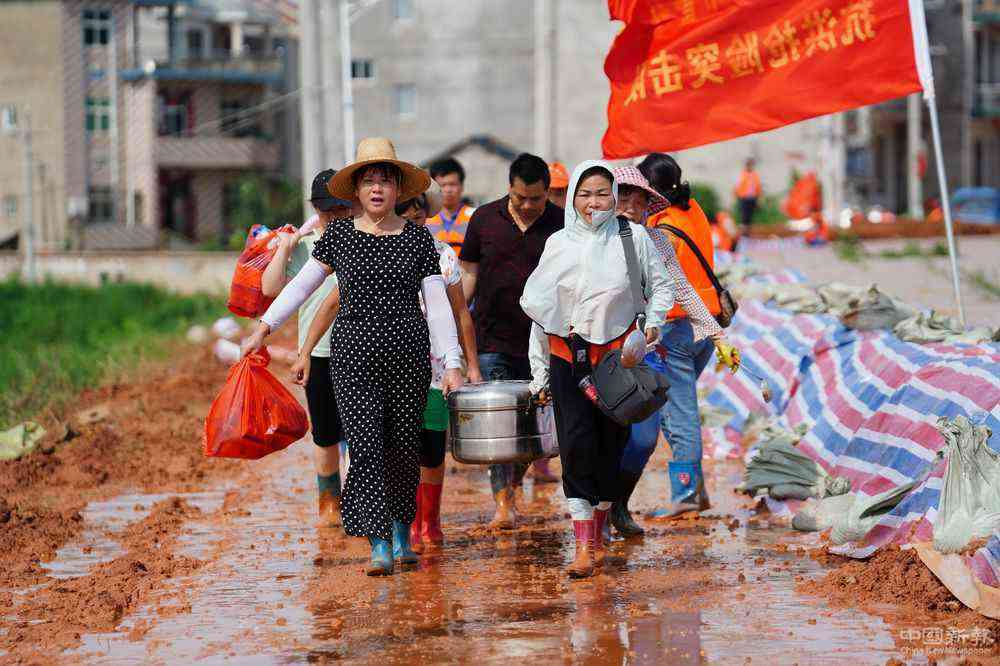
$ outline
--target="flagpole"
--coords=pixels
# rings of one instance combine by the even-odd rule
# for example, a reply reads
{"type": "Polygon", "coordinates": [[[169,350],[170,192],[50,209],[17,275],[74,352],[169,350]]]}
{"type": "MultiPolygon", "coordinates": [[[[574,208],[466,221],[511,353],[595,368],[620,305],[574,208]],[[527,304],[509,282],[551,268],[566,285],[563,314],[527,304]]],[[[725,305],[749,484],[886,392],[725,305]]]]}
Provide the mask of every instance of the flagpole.
{"type": "Polygon", "coordinates": [[[944,165],[943,154],[938,115],[935,97],[932,93],[926,99],[930,117],[936,164],[950,260],[954,295],[958,310],[960,323],[963,327],[967,326],[961,289],[959,269],[957,259],[957,251],[951,211],[950,200],[944,165]]]}

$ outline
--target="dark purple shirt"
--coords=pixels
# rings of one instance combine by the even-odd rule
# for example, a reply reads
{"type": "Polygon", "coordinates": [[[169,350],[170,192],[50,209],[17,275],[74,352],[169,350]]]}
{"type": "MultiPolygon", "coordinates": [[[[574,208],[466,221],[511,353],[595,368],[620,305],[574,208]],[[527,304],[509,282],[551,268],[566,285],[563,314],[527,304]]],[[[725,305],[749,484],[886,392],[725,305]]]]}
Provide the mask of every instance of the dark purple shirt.
{"type": "Polygon", "coordinates": [[[527,358],[531,321],[523,312],[519,304],[525,283],[538,264],[546,242],[551,235],[563,227],[564,210],[548,201],[541,216],[523,234],[508,211],[509,196],[478,207],[470,219],[460,256],[461,261],[478,264],[478,269],[472,314],[475,325],[478,350],[482,352],[497,352],[527,358]]]}

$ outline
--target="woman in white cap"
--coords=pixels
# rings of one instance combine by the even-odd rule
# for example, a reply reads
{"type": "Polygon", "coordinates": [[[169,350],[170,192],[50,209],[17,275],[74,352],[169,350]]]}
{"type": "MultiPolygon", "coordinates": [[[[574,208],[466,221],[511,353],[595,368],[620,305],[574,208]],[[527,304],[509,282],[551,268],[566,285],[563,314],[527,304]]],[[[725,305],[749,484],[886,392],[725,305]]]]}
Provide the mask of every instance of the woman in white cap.
{"type": "Polygon", "coordinates": [[[409,528],[414,518],[421,430],[431,372],[429,358],[431,347],[445,360],[443,394],[462,384],[457,334],[440,269],[439,259],[430,232],[400,218],[394,211],[396,203],[424,192],[431,181],[427,172],[396,158],[395,148],[387,138],[369,138],[359,144],[356,161],[333,176],[328,185],[331,196],[358,201],[363,212],[357,219],[333,221],[315,247],[313,256],[268,309],[253,335],[244,344],[244,353],[260,347],[268,334],[277,329],[332,271],[336,271],[341,292],[341,306],[332,330],[331,372],[352,459],[341,503],[344,527],[348,535],[368,537],[372,547],[368,575],[391,575],[394,561],[404,566],[418,561],[409,544],[409,528]],[[428,316],[421,312],[419,295],[423,296],[428,316]]]}
{"type": "MultiPolygon", "coordinates": [[[[563,488],[568,501],[576,542],[576,557],[566,572],[573,578],[589,577],[604,560],[603,526],[613,501],[619,498],[619,466],[630,428],[618,424],[591,402],[580,388],[580,382],[609,350],[620,348],[637,323],[623,244],[615,214],[618,186],[607,163],[589,160],[577,166],[570,181],[564,228],[549,237],[537,269],[529,276],[519,304],[533,322],[529,352],[532,374],[532,391],[552,395],[563,473],[563,488]]],[[[645,296],[646,342],[654,342],[675,297],[666,268],[643,226],[630,224],[645,296]]]]}
{"type": "MultiPolygon", "coordinates": [[[[445,468],[446,434],[449,415],[442,388],[446,360],[431,353],[432,378],[425,411],[419,460],[421,469],[416,501],[417,513],[411,526],[410,539],[413,549],[418,552],[442,546],[444,540],[440,525],[440,512],[445,468]]],[[[467,366],[467,380],[475,384],[482,381],[479,365],[474,325],[461,285],[462,274],[456,253],[448,243],[435,238],[434,243],[440,258],[441,273],[447,287],[447,294],[459,334],[459,339],[467,366]]],[[[397,204],[395,213],[419,226],[424,226],[429,218],[433,218],[442,209],[442,198],[439,186],[433,181],[428,190],[414,198],[397,204]]]]}

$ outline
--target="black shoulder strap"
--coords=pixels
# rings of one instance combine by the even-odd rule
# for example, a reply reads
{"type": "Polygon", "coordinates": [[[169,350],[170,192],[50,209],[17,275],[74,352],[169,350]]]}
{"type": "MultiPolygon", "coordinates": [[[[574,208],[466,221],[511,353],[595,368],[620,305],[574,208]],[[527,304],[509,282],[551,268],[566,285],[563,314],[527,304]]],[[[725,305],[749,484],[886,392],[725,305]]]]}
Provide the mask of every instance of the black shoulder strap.
{"type": "Polygon", "coordinates": [[[619,227],[619,233],[623,247],[632,295],[633,305],[639,320],[639,329],[643,332],[645,323],[645,300],[641,283],[641,273],[639,269],[637,255],[632,233],[627,218],[619,215],[618,219],[619,227]]]}
{"type": "Polygon", "coordinates": [[[713,270],[700,250],[695,242],[682,230],[672,225],[667,224],[663,226],[671,232],[683,240],[694,253],[717,292],[721,294],[725,290],[717,278],[713,270]]]}

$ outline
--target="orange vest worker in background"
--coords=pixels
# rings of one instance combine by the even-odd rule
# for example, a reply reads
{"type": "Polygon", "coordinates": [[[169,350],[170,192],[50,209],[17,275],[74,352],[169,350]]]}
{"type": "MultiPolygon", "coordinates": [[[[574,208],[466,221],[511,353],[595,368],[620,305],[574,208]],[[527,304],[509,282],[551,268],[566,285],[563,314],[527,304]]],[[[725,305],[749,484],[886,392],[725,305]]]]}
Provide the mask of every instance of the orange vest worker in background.
{"type": "Polygon", "coordinates": [[[762,186],[760,176],[755,170],[755,161],[751,158],[746,161],[744,170],[741,172],[740,179],[734,191],[739,204],[741,231],[742,235],[749,236],[750,227],[753,221],[753,217],[757,207],[759,198],[762,194],[762,186]]]}
{"type": "Polygon", "coordinates": [[[437,183],[441,189],[442,208],[438,214],[427,219],[426,225],[435,238],[450,245],[458,254],[463,244],[469,221],[476,208],[463,204],[465,172],[461,164],[453,158],[445,158],[432,163],[429,170],[431,176],[437,183]]]}

